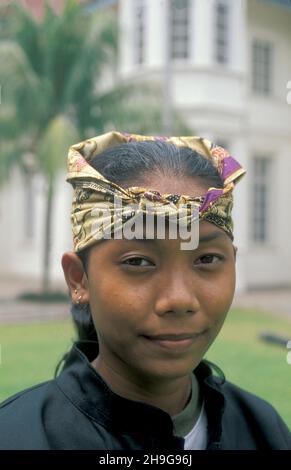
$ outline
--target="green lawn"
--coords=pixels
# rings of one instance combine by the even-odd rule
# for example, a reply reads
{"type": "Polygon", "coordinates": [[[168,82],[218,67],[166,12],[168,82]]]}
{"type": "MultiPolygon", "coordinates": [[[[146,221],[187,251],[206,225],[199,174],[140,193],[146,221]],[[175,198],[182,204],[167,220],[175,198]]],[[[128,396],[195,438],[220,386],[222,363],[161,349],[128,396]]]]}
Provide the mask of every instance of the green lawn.
{"type": "Polygon", "coordinates": [[[280,335],[285,338],[291,339],[291,321],[269,315],[248,310],[235,310],[230,312],[227,320],[220,334],[207,354],[207,358],[221,367],[228,380],[267,400],[276,408],[291,429],[291,366],[287,362],[287,347],[266,343],[258,338],[259,333],[267,331],[280,335]]]}
{"type": "MultiPolygon", "coordinates": [[[[291,339],[291,321],[276,318],[272,316],[248,310],[234,310],[230,313],[222,331],[216,341],[207,354],[208,359],[218,364],[223,370],[228,380],[259,395],[273,404],[291,428],[291,366],[287,362],[287,348],[265,343],[258,339],[258,334],[263,331],[270,331],[291,339]]],[[[70,322],[55,322],[53,323],[6,325],[0,325],[1,362],[0,369],[0,401],[22,389],[51,378],[57,363],[71,343],[74,337],[74,332],[70,322]]]]}
{"type": "Polygon", "coordinates": [[[21,324],[13,325],[0,325],[1,362],[0,369],[0,401],[22,389],[49,379],[53,377],[56,365],[71,344],[75,336],[71,322],[63,322],[58,322],[21,324]]]}

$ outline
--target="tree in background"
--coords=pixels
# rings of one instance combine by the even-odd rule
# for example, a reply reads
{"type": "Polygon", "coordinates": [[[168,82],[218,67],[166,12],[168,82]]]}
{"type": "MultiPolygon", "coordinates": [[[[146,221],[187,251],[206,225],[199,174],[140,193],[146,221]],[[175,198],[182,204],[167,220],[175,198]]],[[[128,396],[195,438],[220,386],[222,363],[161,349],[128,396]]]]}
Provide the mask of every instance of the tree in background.
{"type": "Polygon", "coordinates": [[[64,168],[69,145],[112,128],[117,128],[141,133],[153,132],[160,133],[161,127],[160,106],[151,105],[152,92],[148,89],[146,102],[141,87],[114,85],[104,90],[104,76],[115,63],[117,52],[117,28],[114,10],[88,14],[77,1],[69,0],[65,2],[62,14],[57,14],[46,4],[44,18],[39,22],[17,3],[13,3],[6,8],[0,24],[0,76],[2,91],[2,103],[0,109],[0,132],[1,136],[0,179],[5,180],[13,164],[17,164],[28,171],[33,160],[33,166],[44,175],[47,184],[43,257],[42,289],[44,293],[50,290],[50,236],[52,228],[52,206],[55,178],[60,169],[64,168]]]}

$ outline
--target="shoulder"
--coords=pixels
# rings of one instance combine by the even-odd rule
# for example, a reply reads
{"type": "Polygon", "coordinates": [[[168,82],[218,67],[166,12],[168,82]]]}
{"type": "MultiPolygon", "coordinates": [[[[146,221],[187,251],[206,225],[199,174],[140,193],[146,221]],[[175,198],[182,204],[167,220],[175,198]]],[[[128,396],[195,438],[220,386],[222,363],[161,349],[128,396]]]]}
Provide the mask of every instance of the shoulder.
{"type": "Polygon", "coordinates": [[[277,412],[273,406],[268,402],[255,394],[248,391],[228,381],[223,382],[220,386],[226,400],[226,404],[233,412],[238,411],[240,412],[243,411],[247,413],[248,410],[252,411],[252,415],[260,416],[260,418],[268,419],[272,420],[277,418],[279,416],[277,412]]]}
{"type": "Polygon", "coordinates": [[[48,449],[46,440],[45,425],[44,421],[48,415],[56,415],[63,405],[64,399],[62,392],[59,389],[55,380],[50,380],[27,389],[18,393],[4,401],[0,406],[0,449],[48,449]]]}
{"type": "Polygon", "coordinates": [[[18,412],[20,408],[21,410],[31,409],[35,410],[37,409],[35,405],[40,403],[48,397],[53,394],[58,393],[58,388],[54,379],[36,385],[21,391],[12,396],[8,398],[0,404],[0,415],[2,419],[7,414],[11,415],[14,411],[18,412]]]}
{"type": "Polygon", "coordinates": [[[48,381],[34,386],[27,389],[23,390],[8,398],[0,404],[0,415],[1,419],[0,422],[0,427],[3,422],[3,419],[5,419],[6,415],[13,416],[14,412],[18,413],[19,409],[26,409],[30,404],[35,403],[35,400],[39,401],[48,390],[50,388],[52,381],[48,381]]]}
{"type": "Polygon", "coordinates": [[[219,386],[225,400],[225,408],[223,418],[223,423],[225,430],[232,430],[236,428],[240,428],[240,439],[248,442],[252,439],[256,441],[256,445],[262,448],[283,449],[291,449],[291,434],[287,426],[273,406],[265,400],[252,393],[245,390],[230,382],[226,381],[219,386]]]}

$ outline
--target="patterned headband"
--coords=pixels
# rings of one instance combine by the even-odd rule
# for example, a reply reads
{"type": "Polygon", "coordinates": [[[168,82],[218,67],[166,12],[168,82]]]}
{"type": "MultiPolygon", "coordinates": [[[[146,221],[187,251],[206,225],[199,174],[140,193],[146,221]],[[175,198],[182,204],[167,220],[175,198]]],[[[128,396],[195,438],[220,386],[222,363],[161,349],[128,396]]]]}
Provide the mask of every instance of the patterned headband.
{"type": "Polygon", "coordinates": [[[146,214],[150,210],[156,214],[164,214],[166,209],[170,215],[177,213],[180,223],[188,225],[193,218],[193,206],[199,211],[199,219],[213,223],[232,237],[233,225],[231,214],[233,203],[232,191],[235,185],[246,172],[236,160],[223,148],[215,145],[206,139],[198,137],[161,137],[134,135],[113,131],[74,145],[70,147],[68,157],[68,168],[67,181],[71,183],[74,189],[74,194],[71,217],[74,246],[76,253],[94,244],[99,240],[105,238],[104,233],[113,232],[117,227],[121,228],[139,213],[146,214]],[[188,147],[210,160],[217,169],[223,181],[223,188],[209,188],[205,194],[198,197],[188,195],[162,194],[153,189],[142,187],[136,187],[124,188],[108,180],[90,165],[90,161],[95,157],[110,148],[126,143],[145,141],[161,141],[181,147],[188,147]],[[122,201],[122,209],[119,219],[113,218],[113,204],[117,197],[122,201]],[[137,212],[130,210],[133,204],[138,206],[137,212]],[[104,211],[105,207],[110,210],[104,211]]]}

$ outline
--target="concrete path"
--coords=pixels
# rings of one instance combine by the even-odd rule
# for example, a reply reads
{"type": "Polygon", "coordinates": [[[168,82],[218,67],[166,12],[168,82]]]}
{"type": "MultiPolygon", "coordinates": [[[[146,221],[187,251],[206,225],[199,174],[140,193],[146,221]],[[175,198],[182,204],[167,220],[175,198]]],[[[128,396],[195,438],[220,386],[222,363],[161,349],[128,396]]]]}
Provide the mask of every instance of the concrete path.
{"type": "MultiPolygon", "coordinates": [[[[0,279],[0,323],[16,323],[31,321],[35,321],[62,320],[70,317],[69,306],[65,303],[45,303],[25,302],[17,300],[17,296],[21,293],[29,291],[38,291],[41,287],[34,281],[30,281],[26,279],[7,279],[0,279]]],[[[233,303],[233,307],[238,307],[253,308],[279,316],[291,319],[291,288],[287,289],[278,289],[260,290],[244,293],[237,293],[233,303]]],[[[56,290],[67,292],[67,288],[64,282],[52,287],[56,290]]]]}
{"type": "Polygon", "coordinates": [[[257,290],[244,293],[237,293],[234,299],[233,306],[236,307],[254,308],[258,310],[268,312],[274,315],[283,317],[287,318],[291,320],[291,286],[290,288],[272,289],[257,290]]]}
{"type": "MultiPolygon", "coordinates": [[[[36,292],[40,291],[40,284],[39,284],[33,280],[21,279],[0,279],[0,324],[9,323],[36,322],[52,320],[61,320],[70,318],[69,304],[63,303],[42,303],[21,301],[16,298],[23,292],[36,292]]],[[[61,283],[53,286],[53,290],[60,291],[67,293],[67,289],[65,283],[61,283]]]]}

